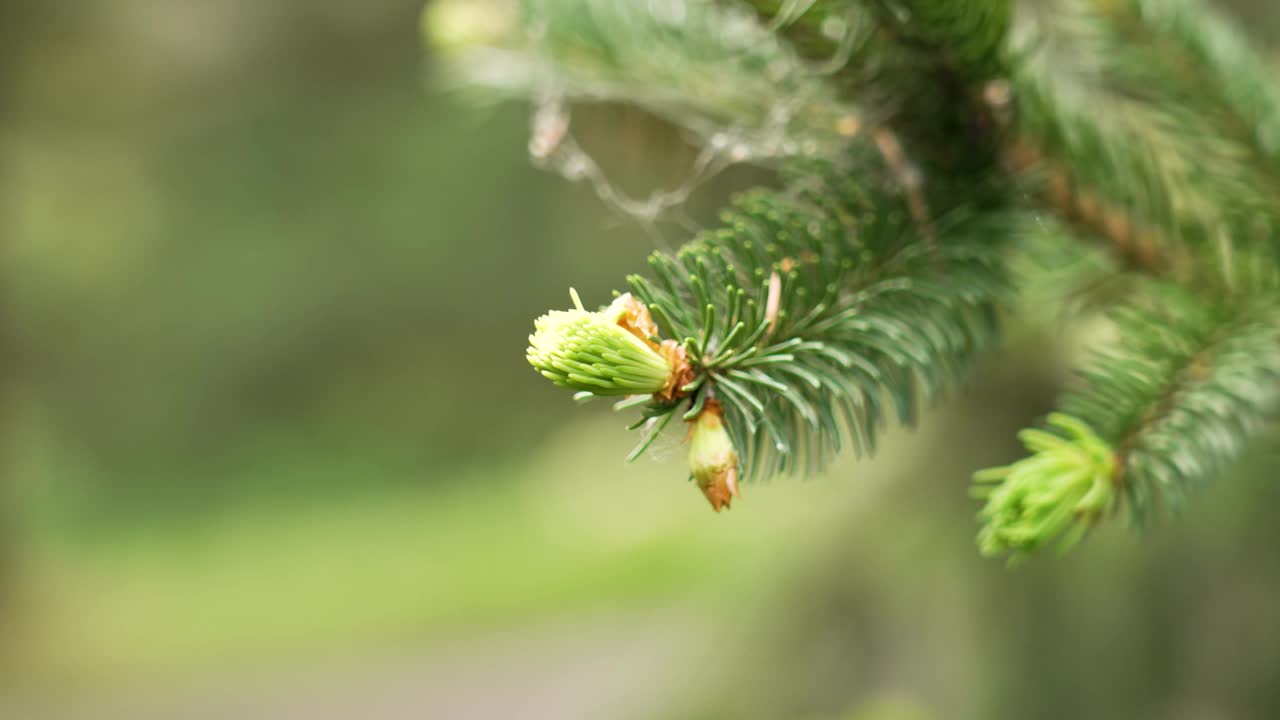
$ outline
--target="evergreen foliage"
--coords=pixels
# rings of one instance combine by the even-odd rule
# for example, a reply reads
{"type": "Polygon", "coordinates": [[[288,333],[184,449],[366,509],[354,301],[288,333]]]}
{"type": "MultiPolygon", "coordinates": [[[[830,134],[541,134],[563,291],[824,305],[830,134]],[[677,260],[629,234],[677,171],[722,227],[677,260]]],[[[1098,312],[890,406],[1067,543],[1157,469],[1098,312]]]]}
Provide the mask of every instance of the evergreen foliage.
{"type": "MultiPolygon", "coordinates": [[[[816,469],[846,444],[857,454],[874,451],[878,432],[891,420],[913,424],[919,400],[933,401],[968,372],[978,351],[992,344],[996,328],[996,303],[1008,290],[997,240],[1014,219],[957,210],[933,221],[937,245],[925,242],[901,200],[870,191],[849,175],[828,170],[793,180],[794,194],[762,190],[745,193],[725,212],[721,229],[704,233],[673,254],[657,252],[650,259],[652,278],[638,275],[627,278],[636,296],[648,305],[668,337],[683,339],[700,382],[690,389],[685,419],[694,419],[710,396],[723,402],[732,438],[743,451],[747,478],[816,469]]],[[[648,409],[655,417],[683,408],[658,405],[648,409]]]]}
{"type": "MultiPolygon", "coordinates": [[[[979,352],[996,344],[1000,316],[1022,309],[1013,288],[1067,276],[1075,287],[1112,287],[1080,304],[1076,292],[1052,298],[1063,307],[1106,311],[1115,335],[1087,362],[1047,426],[1022,433],[1030,457],[976,475],[983,553],[1021,558],[1056,539],[1064,550],[1122,507],[1139,526],[1159,507],[1180,510],[1189,494],[1229,466],[1280,407],[1280,298],[1276,274],[1280,237],[1280,85],[1233,28],[1195,0],[1059,0],[1013,4],[1007,0],[599,0],[525,0],[500,30],[472,36],[454,66],[471,84],[524,93],[539,103],[532,154],[570,178],[604,182],[569,134],[567,107],[577,100],[634,102],[684,128],[703,146],[699,173],[749,161],[777,170],[777,188],[744,192],[722,213],[720,227],[701,232],[677,251],[653,253],[648,272],[627,278],[631,294],[654,319],[642,333],[607,311],[572,316],[615,326],[591,331],[634,347],[635,355],[591,351],[591,383],[565,357],[590,350],[542,320],[529,359],[545,375],[586,397],[646,388],[617,405],[641,408],[639,454],[677,416],[699,428],[726,428],[690,456],[694,476],[717,510],[738,492],[737,480],[816,471],[838,451],[870,454],[888,423],[913,424],[919,409],[965,380],[979,352]],[[1036,269],[1035,257],[1073,266],[1036,269]]],[[[453,3],[436,2],[427,25],[436,38],[460,16],[453,3]]]]}

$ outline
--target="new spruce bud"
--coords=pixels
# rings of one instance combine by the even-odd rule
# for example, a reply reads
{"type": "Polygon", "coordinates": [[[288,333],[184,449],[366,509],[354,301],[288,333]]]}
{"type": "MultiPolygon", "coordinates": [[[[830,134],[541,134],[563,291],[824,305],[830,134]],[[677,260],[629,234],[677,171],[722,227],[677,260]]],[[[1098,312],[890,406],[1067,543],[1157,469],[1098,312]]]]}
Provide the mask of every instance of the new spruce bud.
{"type": "Polygon", "coordinates": [[[714,401],[708,401],[702,411],[692,423],[690,438],[689,463],[691,475],[716,512],[730,507],[731,498],[739,496],[738,482],[739,459],[728,433],[723,424],[721,407],[714,401]]]}
{"type": "Polygon", "coordinates": [[[620,296],[604,310],[593,312],[584,310],[577,293],[570,290],[576,309],[550,312],[535,320],[535,333],[530,336],[527,359],[536,370],[559,386],[603,396],[636,395],[669,393],[673,385],[686,374],[681,355],[669,347],[658,346],[640,333],[656,332],[644,306],[628,294],[620,296]]]}
{"type": "Polygon", "coordinates": [[[1079,419],[1056,412],[1048,417],[1049,424],[1063,431],[1067,437],[1041,430],[1025,430],[1018,435],[1032,455],[1009,466],[984,470],[975,474],[975,495],[987,499],[980,516],[985,523],[978,537],[980,549],[986,555],[1012,554],[1011,560],[1018,560],[1060,535],[1059,548],[1064,552],[1081,539],[1095,521],[1111,510],[1115,497],[1114,485],[1119,471],[1119,462],[1112,448],[1079,419]]]}

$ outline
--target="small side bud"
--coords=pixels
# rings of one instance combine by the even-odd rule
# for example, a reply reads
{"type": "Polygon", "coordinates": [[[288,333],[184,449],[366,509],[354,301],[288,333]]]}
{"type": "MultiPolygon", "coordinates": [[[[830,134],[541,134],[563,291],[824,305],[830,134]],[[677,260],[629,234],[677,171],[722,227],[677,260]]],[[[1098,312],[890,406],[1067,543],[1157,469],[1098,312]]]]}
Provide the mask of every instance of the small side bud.
{"type": "Polygon", "coordinates": [[[600,396],[655,394],[669,390],[677,370],[674,358],[634,332],[632,325],[636,301],[629,295],[623,295],[601,312],[585,311],[575,291],[570,291],[577,308],[566,311],[552,311],[535,320],[535,333],[529,337],[527,359],[536,370],[559,386],[600,396]]]}
{"type": "Polygon", "coordinates": [[[716,512],[729,507],[732,498],[739,497],[738,481],[739,459],[728,433],[723,424],[722,409],[716,401],[708,401],[700,414],[692,422],[690,441],[689,463],[691,475],[716,512]]]}

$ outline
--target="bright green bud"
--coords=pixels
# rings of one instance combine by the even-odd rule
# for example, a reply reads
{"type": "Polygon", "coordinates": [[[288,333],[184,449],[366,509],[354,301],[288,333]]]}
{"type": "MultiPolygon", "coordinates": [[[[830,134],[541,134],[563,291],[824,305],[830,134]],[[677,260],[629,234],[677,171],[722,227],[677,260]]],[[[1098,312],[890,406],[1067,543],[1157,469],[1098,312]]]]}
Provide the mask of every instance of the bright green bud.
{"type": "Polygon", "coordinates": [[[709,400],[703,410],[693,422],[690,439],[689,463],[691,475],[716,512],[729,507],[732,498],[739,496],[738,483],[739,459],[730,437],[723,425],[722,414],[719,404],[709,400]]]}
{"type": "Polygon", "coordinates": [[[422,18],[424,33],[430,45],[447,50],[454,50],[496,46],[505,43],[519,29],[517,24],[518,6],[514,0],[436,0],[426,5],[422,18]]]}
{"type": "Polygon", "coordinates": [[[1019,436],[1032,455],[1009,466],[984,470],[975,474],[974,494],[987,500],[979,516],[985,523],[977,537],[982,554],[990,556],[1012,553],[1012,560],[1019,560],[1061,534],[1058,549],[1065,552],[1080,540],[1095,520],[1111,509],[1115,496],[1115,482],[1119,467],[1114,451],[1083,422],[1071,416],[1055,413],[1048,418],[1049,424],[1064,431],[1066,437],[1041,430],[1024,430],[1019,436]]]}
{"type": "Polygon", "coordinates": [[[536,320],[534,334],[529,337],[528,360],[540,373],[560,386],[597,395],[634,395],[659,393],[668,388],[674,375],[673,361],[656,351],[655,347],[621,325],[636,302],[629,294],[619,297],[607,308],[598,312],[585,311],[576,292],[570,291],[576,308],[568,311],[552,311],[536,320]]]}

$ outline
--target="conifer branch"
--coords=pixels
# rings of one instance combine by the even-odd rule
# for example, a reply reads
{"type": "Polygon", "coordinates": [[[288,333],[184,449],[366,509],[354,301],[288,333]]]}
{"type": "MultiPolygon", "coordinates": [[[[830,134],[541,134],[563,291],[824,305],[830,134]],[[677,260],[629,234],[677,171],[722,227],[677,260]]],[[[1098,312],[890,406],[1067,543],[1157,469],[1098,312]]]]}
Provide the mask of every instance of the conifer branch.
{"type": "Polygon", "coordinates": [[[763,0],[635,3],[624,0],[523,0],[505,29],[485,33],[488,52],[470,65],[472,81],[538,101],[532,154],[571,177],[591,176],[589,158],[573,146],[563,102],[628,101],[681,126],[709,153],[698,172],[725,162],[754,161],[779,171],[780,189],[743,193],[724,211],[720,228],[701,233],[678,251],[652,254],[649,274],[628,277],[629,290],[604,309],[553,312],[538,320],[527,357],[540,373],[584,398],[619,396],[618,409],[640,409],[638,456],[678,417],[690,426],[689,474],[717,511],[739,495],[739,480],[818,469],[838,450],[869,454],[889,421],[911,425],[918,411],[965,377],[977,353],[995,341],[998,311],[1010,298],[1006,255],[1067,235],[1103,241],[1115,261],[1083,261],[1090,276],[1125,279],[1125,294],[1108,298],[1117,338],[1093,358],[1046,427],[1020,434],[1031,456],[978,474],[975,493],[985,499],[979,543],[984,553],[1022,558],[1054,540],[1068,549],[1097,522],[1124,509],[1139,526],[1159,507],[1180,508],[1188,494],[1234,460],[1280,403],[1280,85],[1232,29],[1193,0],[1053,0],[1047,14],[1026,13],[1012,43],[1010,0],[763,0]],[[1070,231],[1030,231],[1047,212],[1046,225],[1070,231]]]}
{"type": "Polygon", "coordinates": [[[1080,90],[1062,87],[1062,81],[1049,77],[1048,67],[1032,62],[1014,77],[1015,121],[1006,141],[1004,157],[1007,167],[1030,186],[1048,209],[1067,221],[1109,244],[1129,267],[1149,273],[1186,277],[1194,268],[1190,243],[1208,244],[1218,217],[1214,198],[1208,196],[1193,175],[1192,157],[1206,158],[1189,138],[1172,130],[1161,113],[1127,101],[1109,98],[1107,110],[1084,106],[1082,99],[1071,96],[1080,90]]]}
{"type": "MultiPolygon", "coordinates": [[[[1224,244],[1231,253],[1274,253],[1280,220],[1280,189],[1270,169],[1259,164],[1256,150],[1241,142],[1238,133],[1224,132],[1221,120],[1234,116],[1226,103],[1214,100],[1212,87],[1219,84],[1185,47],[1172,47],[1166,13],[1152,11],[1143,0],[1078,0],[1044,21],[1055,29],[1036,32],[1011,79],[1012,108],[1003,116],[1005,167],[1030,185],[1046,207],[1092,236],[1109,242],[1132,269],[1174,277],[1183,282],[1218,282],[1232,270],[1220,264],[1224,244]]],[[[1245,68],[1258,62],[1238,40],[1233,60],[1245,68]]],[[[1222,32],[1222,26],[1209,23],[1207,33],[1222,32]]],[[[1193,4],[1178,0],[1184,11],[1193,4]]]]}
{"type": "MultiPolygon", "coordinates": [[[[880,431],[892,420],[913,425],[921,403],[933,402],[969,373],[977,353],[996,337],[996,305],[1009,296],[999,241],[1020,218],[955,209],[936,222],[937,247],[925,239],[909,211],[909,199],[890,188],[865,185],[823,162],[793,169],[785,192],[759,190],[741,195],[723,215],[723,227],[700,235],[675,253],[657,252],[650,258],[651,275],[628,277],[631,292],[657,323],[645,338],[653,346],[677,345],[688,366],[677,393],[659,394],[669,367],[616,328],[626,294],[600,313],[557,312],[540,321],[529,352],[531,362],[558,383],[595,395],[642,391],[644,437],[635,456],[678,414],[693,423],[714,407],[736,449],[734,476],[746,478],[819,470],[834,453],[847,446],[859,455],[874,452],[880,431]]],[[[714,483],[698,482],[718,510],[729,496],[714,483]]],[[[874,152],[866,147],[859,167],[874,167],[874,152]]]]}
{"type": "Polygon", "coordinates": [[[995,306],[1008,292],[997,240],[1014,219],[955,211],[937,222],[938,248],[934,250],[912,220],[903,196],[889,196],[829,171],[793,178],[794,193],[756,191],[740,197],[724,215],[724,228],[699,236],[674,255],[656,253],[651,259],[653,278],[629,277],[632,292],[650,308],[667,337],[682,338],[700,385],[689,400],[695,407],[704,397],[722,402],[731,437],[743,452],[745,477],[815,470],[847,443],[859,454],[873,452],[878,431],[892,418],[912,425],[920,401],[930,402],[967,374],[977,352],[995,339],[995,306]]]}
{"type": "Polygon", "coordinates": [[[978,473],[979,495],[987,498],[980,544],[986,554],[1026,555],[1070,528],[1062,546],[1072,546],[1092,524],[1123,503],[1134,525],[1143,526],[1158,506],[1181,511],[1188,495],[1232,463],[1280,406],[1280,301],[1273,297],[1251,298],[1239,304],[1210,303],[1174,286],[1153,287],[1144,305],[1127,305],[1113,313],[1117,338],[1082,371],[1083,387],[1064,398],[1061,414],[1051,424],[1071,423],[1071,438],[1053,443],[1027,443],[1035,455],[1007,467],[978,473]],[[1097,499],[1082,510],[1077,491],[1065,492],[1062,482],[1082,482],[1089,476],[1087,496],[1097,499]],[[1091,457],[1087,473],[1079,463],[1091,457]],[[984,485],[999,481],[994,490],[984,485]]]}
{"type": "Polygon", "coordinates": [[[1260,431],[1280,400],[1280,302],[1266,295],[1232,303],[1214,303],[1173,287],[1151,291],[1146,307],[1130,306],[1115,313],[1116,333],[1121,339],[1099,354],[1084,376],[1087,386],[1064,399],[1064,411],[1081,418],[1116,448],[1121,470],[1115,481],[1123,488],[1135,520],[1141,524],[1159,499],[1172,510],[1181,510],[1186,494],[1204,484],[1237,457],[1250,438],[1260,431]]]}
{"type": "Polygon", "coordinates": [[[1038,200],[1066,224],[1079,230],[1085,237],[1099,240],[1109,248],[1125,268],[1157,277],[1172,272],[1175,267],[1185,267],[1191,260],[1179,253],[1171,241],[1144,219],[1136,217],[1131,209],[1117,204],[1078,180],[1066,164],[1052,160],[1045,150],[1029,139],[1014,137],[1008,141],[1003,150],[1003,163],[1006,169],[1021,181],[1038,200]]]}
{"type": "Polygon", "coordinates": [[[1111,27],[1135,46],[1145,46],[1144,65],[1161,69],[1163,75],[1154,87],[1175,89],[1189,102],[1196,104],[1235,141],[1245,145],[1269,164],[1268,173],[1280,173],[1280,90],[1273,71],[1245,41],[1242,33],[1200,0],[1092,0],[1099,13],[1109,19],[1111,27]]]}

